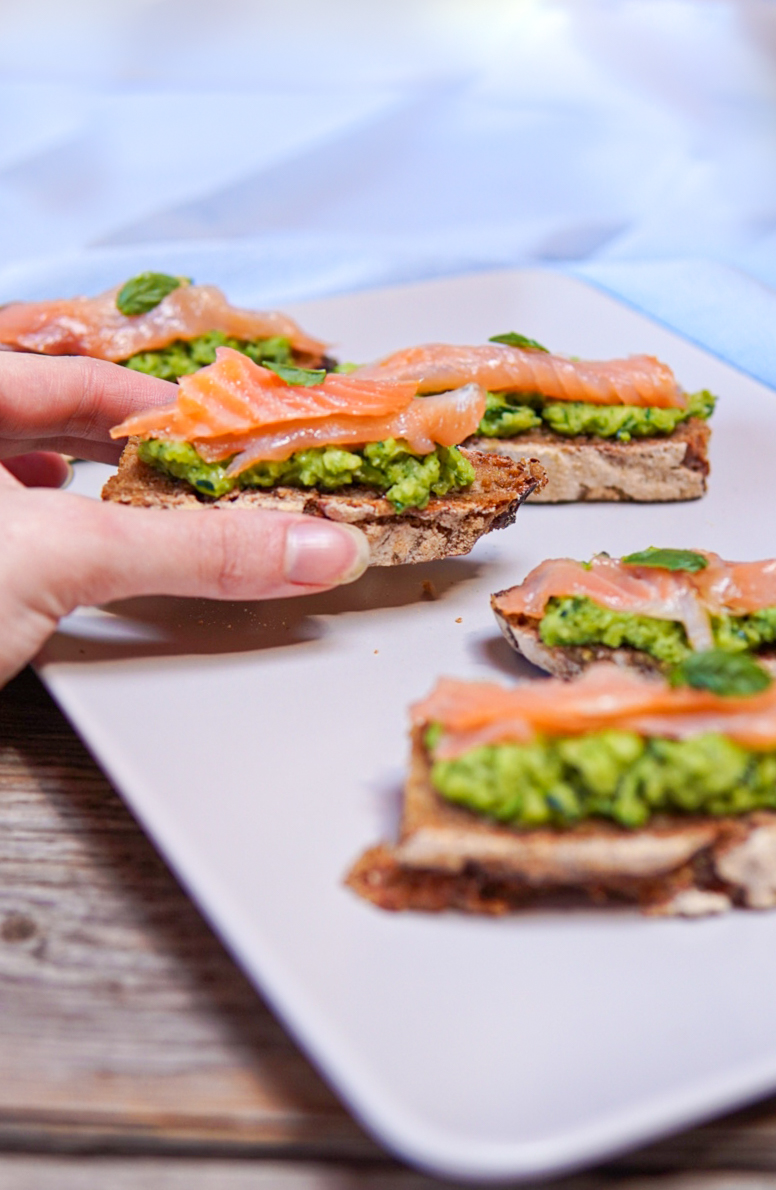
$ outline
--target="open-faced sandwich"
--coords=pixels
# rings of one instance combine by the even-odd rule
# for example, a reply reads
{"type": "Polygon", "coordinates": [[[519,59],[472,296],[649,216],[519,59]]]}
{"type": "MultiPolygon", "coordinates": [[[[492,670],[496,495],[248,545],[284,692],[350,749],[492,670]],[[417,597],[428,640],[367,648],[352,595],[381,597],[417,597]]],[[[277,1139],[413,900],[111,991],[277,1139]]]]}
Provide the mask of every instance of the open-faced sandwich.
{"type": "Polygon", "coordinates": [[[617,560],[601,553],[587,563],[562,558],[547,560],[531,571],[522,583],[490,597],[494,612],[508,642],[531,662],[559,677],[574,677],[596,661],[605,660],[646,672],[665,672],[695,652],[715,648],[731,654],[753,651],[767,668],[776,668],[776,560],[728,563],[712,552],[650,548],[617,560]]]}
{"type": "Polygon", "coordinates": [[[362,370],[363,375],[417,381],[421,393],[431,394],[475,382],[488,391],[485,414],[469,446],[514,457],[535,456],[547,470],[548,484],[531,498],[535,501],[668,501],[692,499],[704,495],[708,470],[709,418],[716,402],[709,392],[683,393],[670,368],[653,357],[643,355],[602,362],[576,360],[551,354],[537,342],[509,332],[476,347],[432,343],[400,351],[362,370]]]}
{"type": "Polygon", "coordinates": [[[545,481],[541,466],[533,460],[519,462],[457,447],[479,423],[485,407],[485,392],[475,384],[432,398],[418,398],[414,381],[377,380],[276,365],[273,371],[230,348],[218,348],[216,363],[180,379],[176,403],[134,416],[111,432],[114,438],[132,436],[123,453],[118,473],[106,485],[102,497],[121,503],[164,508],[251,506],[305,513],[358,525],[369,538],[373,566],[424,561],[468,552],[483,533],[511,524],[521,503],[545,481]]]}
{"type": "Polygon", "coordinates": [[[574,891],[597,902],[634,901],[650,912],[691,916],[724,911],[733,904],[762,909],[776,906],[776,685],[750,655],[695,654],[672,674],[672,685],[601,663],[573,682],[542,678],[508,688],[495,684],[444,679],[412,711],[412,747],[399,844],[374,847],[357,862],[346,880],[357,893],[383,908],[501,913],[574,891]]]}
{"type": "Polygon", "coordinates": [[[276,312],[262,312],[232,307],[217,286],[193,284],[186,278],[148,271],[93,298],[83,297],[36,302],[16,302],[0,308],[0,345],[17,350],[52,355],[85,355],[123,364],[130,368],[172,381],[213,362],[218,346],[229,346],[261,364],[334,368],[334,361],[327,358],[325,344],[306,334],[293,319],[276,312]]]}

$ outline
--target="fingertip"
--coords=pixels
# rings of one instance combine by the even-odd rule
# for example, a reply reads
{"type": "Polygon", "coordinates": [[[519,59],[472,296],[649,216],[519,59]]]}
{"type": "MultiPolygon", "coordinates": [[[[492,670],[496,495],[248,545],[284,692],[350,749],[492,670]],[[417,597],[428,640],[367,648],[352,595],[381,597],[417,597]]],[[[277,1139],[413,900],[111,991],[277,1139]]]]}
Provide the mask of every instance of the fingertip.
{"type": "Polygon", "coordinates": [[[368,540],[363,532],[353,526],[310,517],[301,519],[290,526],[286,534],[284,560],[284,578],[290,583],[308,586],[320,585],[325,586],[343,585],[354,581],[362,575],[369,564],[370,553],[368,540]]]}
{"type": "Polygon", "coordinates": [[[46,451],[35,451],[12,457],[3,460],[3,466],[26,487],[61,488],[69,483],[73,475],[72,466],[64,456],[58,453],[46,451]]]}

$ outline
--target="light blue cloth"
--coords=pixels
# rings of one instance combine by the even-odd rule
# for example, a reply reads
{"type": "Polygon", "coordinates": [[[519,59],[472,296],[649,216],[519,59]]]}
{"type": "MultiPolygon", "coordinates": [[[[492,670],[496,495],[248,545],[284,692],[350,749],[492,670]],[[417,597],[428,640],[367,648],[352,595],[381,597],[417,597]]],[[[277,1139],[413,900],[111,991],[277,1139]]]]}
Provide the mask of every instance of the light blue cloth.
{"type": "Polygon", "coordinates": [[[223,284],[232,299],[274,304],[367,286],[532,262],[574,269],[771,383],[776,383],[773,296],[758,280],[776,287],[776,0],[368,0],[255,0],[155,0],[70,1],[6,0],[0,49],[0,301],[89,291],[125,277],[138,260],[223,284]]]}
{"type": "Polygon", "coordinates": [[[776,388],[776,291],[735,269],[710,261],[694,260],[592,264],[577,267],[574,271],[660,321],[761,381],[776,388]]]}
{"type": "Polygon", "coordinates": [[[5,0],[0,41],[0,264],[98,245],[194,240],[355,235],[410,250],[484,255],[503,261],[708,257],[737,264],[776,285],[776,4],[771,0],[368,0],[252,0],[112,0],[108,5],[86,0],[5,0]]]}

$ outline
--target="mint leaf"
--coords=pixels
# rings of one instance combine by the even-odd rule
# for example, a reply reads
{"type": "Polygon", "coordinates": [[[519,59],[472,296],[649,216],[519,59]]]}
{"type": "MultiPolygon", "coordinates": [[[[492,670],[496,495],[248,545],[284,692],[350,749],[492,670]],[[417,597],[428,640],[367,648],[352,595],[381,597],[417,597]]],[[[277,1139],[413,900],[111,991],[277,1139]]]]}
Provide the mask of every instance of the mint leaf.
{"type": "Polygon", "coordinates": [[[170,293],[182,285],[190,284],[190,279],[161,273],[145,272],[129,280],[123,285],[116,298],[116,306],[123,315],[130,316],[144,314],[157,306],[170,293]]]}
{"type": "Polygon", "coordinates": [[[327,374],[326,369],[306,369],[288,365],[280,364],[269,361],[263,361],[263,366],[275,373],[290,386],[301,386],[308,387],[317,385],[323,382],[327,374]]]}
{"type": "Polygon", "coordinates": [[[675,666],[670,675],[670,684],[675,687],[686,686],[701,690],[706,690],[722,696],[749,696],[762,692],[772,684],[772,677],[748,654],[731,654],[719,649],[693,653],[675,666]]]}
{"type": "Polygon", "coordinates": [[[650,546],[648,549],[625,556],[621,560],[622,564],[644,566],[663,569],[671,571],[684,571],[695,573],[707,567],[708,563],[707,559],[701,554],[691,551],[675,549],[662,549],[650,546]]]}
{"type": "Polygon", "coordinates": [[[513,346],[523,349],[536,350],[546,353],[549,353],[547,348],[546,348],[536,341],[514,332],[509,332],[492,336],[488,341],[513,346]]]}

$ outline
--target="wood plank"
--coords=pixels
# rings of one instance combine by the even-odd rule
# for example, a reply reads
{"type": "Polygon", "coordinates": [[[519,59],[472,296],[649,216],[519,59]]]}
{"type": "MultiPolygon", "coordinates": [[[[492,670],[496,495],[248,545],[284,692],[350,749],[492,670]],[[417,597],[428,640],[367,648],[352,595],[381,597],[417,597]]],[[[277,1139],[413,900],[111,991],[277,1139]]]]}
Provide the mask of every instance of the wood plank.
{"type": "MultiPolygon", "coordinates": [[[[470,1184],[438,1179],[396,1167],[388,1169],[382,1166],[234,1160],[214,1160],[63,1158],[0,1155],[0,1190],[470,1190],[470,1184]]],[[[617,1190],[776,1190],[776,1175],[731,1171],[715,1174],[683,1174],[656,1179],[631,1178],[616,1182],[617,1190]]],[[[612,1181],[603,1174],[590,1174],[548,1183],[510,1183],[524,1190],[611,1190],[612,1181]]]]}
{"type": "Polygon", "coordinates": [[[610,1172],[619,1176],[644,1172],[662,1174],[677,1170],[744,1170],[776,1173],[776,1098],[769,1098],[751,1107],[663,1139],[652,1144],[624,1155],[606,1167],[610,1172]]]}
{"type": "MultiPolygon", "coordinates": [[[[432,1178],[411,1171],[373,1166],[284,1162],[139,1159],[0,1157],[0,1190],[449,1190],[458,1189],[461,1184],[432,1178]]],[[[587,1179],[564,1184],[564,1190],[603,1190],[603,1181],[587,1179]]],[[[726,1186],[708,1190],[735,1190],[726,1186]]],[[[776,1190],[776,1178],[768,1189],[776,1190]]],[[[690,1190],[707,1190],[693,1186],[690,1190]]]]}

